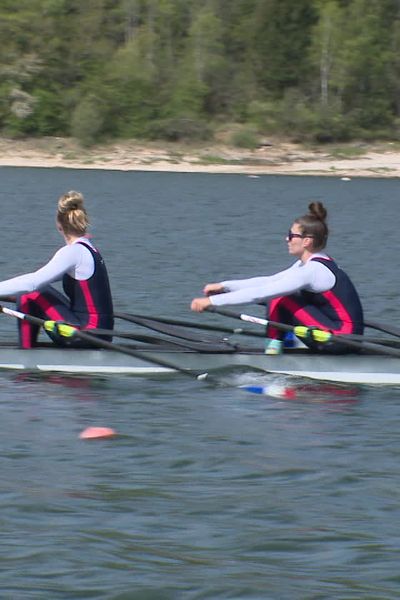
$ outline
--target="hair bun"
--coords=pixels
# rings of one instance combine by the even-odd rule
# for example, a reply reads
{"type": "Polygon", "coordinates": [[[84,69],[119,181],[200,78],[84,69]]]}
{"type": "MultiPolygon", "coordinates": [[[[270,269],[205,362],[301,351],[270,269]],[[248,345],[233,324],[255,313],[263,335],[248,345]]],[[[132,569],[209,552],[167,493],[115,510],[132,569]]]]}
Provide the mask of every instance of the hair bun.
{"type": "Polygon", "coordinates": [[[84,204],[84,200],[83,195],[79,192],[73,191],[69,191],[60,198],[59,201],[58,208],[60,212],[64,213],[75,210],[83,210],[84,204]]]}
{"type": "Polygon", "coordinates": [[[88,216],[85,208],[83,195],[79,192],[75,191],[69,191],[59,198],[58,202],[57,217],[57,221],[61,226],[64,234],[79,236],[85,235],[89,222],[88,216]]]}
{"type": "Polygon", "coordinates": [[[314,201],[309,204],[308,210],[309,209],[310,216],[311,215],[319,220],[323,222],[325,222],[325,221],[327,217],[327,211],[322,202],[314,201]]]}

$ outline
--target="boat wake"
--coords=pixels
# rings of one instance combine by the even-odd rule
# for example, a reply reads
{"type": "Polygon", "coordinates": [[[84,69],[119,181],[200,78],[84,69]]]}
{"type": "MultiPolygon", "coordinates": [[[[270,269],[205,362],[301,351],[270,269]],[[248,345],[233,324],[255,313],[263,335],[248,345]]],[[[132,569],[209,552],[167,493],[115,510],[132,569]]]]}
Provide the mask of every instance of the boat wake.
{"type": "Polygon", "coordinates": [[[228,383],[252,393],[287,401],[310,402],[316,402],[332,404],[352,404],[359,401],[361,394],[361,387],[357,385],[353,385],[337,383],[323,383],[315,381],[306,382],[302,379],[295,378],[291,376],[281,375],[272,375],[256,373],[254,371],[231,375],[228,383]]]}

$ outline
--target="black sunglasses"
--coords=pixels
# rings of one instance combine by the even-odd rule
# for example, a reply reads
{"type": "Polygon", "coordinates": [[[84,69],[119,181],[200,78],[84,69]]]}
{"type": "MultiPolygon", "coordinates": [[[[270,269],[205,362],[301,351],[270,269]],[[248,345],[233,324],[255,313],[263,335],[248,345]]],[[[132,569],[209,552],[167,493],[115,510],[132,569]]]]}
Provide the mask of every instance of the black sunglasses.
{"type": "Polygon", "coordinates": [[[311,235],[306,235],[292,232],[289,228],[289,230],[287,235],[287,239],[291,242],[293,238],[297,238],[314,237],[311,235]]]}
{"type": "Polygon", "coordinates": [[[289,229],[287,236],[287,239],[290,241],[292,241],[293,238],[301,238],[305,237],[301,234],[295,233],[293,232],[289,229]]]}

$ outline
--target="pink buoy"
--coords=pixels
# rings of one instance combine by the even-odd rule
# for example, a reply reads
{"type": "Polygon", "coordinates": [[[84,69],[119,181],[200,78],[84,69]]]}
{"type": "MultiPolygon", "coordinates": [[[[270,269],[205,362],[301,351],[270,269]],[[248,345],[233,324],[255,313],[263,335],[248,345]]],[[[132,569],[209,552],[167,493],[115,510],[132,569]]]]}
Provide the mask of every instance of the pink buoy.
{"type": "Polygon", "coordinates": [[[112,428],[104,427],[88,427],[80,433],[79,438],[87,440],[90,439],[108,438],[116,436],[116,432],[112,428]]]}

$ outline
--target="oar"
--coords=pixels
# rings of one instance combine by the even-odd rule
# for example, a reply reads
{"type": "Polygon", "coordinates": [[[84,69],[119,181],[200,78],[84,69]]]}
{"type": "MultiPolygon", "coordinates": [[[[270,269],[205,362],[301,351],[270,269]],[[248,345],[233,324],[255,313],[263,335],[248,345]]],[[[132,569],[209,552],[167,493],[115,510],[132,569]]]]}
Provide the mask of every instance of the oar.
{"type": "Polygon", "coordinates": [[[0,310],[5,314],[41,327],[47,331],[52,332],[57,332],[62,336],[70,339],[74,337],[79,338],[89,343],[94,346],[132,356],[144,360],[144,359],[164,367],[175,370],[199,379],[206,378],[208,374],[201,372],[195,372],[189,371],[161,358],[157,358],[144,356],[142,352],[101,339],[66,323],[62,323],[50,320],[46,320],[24,313],[2,306],[0,306],[0,310]]]}
{"type": "Polygon", "coordinates": [[[237,350],[236,346],[232,345],[227,342],[213,341],[208,342],[202,341],[183,341],[174,339],[160,338],[153,336],[138,334],[134,333],[118,332],[117,330],[105,329],[90,329],[90,335],[99,336],[106,336],[119,337],[136,341],[145,342],[159,345],[163,344],[196,351],[200,353],[219,353],[234,352],[237,350]]]}
{"type": "Polygon", "coordinates": [[[227,327],[209,324],[202,324],[191,321],[181,320],[164,317],[158,317],[150,316],[119,312],[115,312],[114,317],[124,320],[136,323],[138,319],[142,320],[146,320],[150,323],[151,322],[168,324],[176,326],[220,332],[234,334],[239,334],[254,337],[265,337],[263,333],[240,327],[227,327]]]}
{"type": "MultiPolygon", "coordinates": [[[[202,324],[196,322],[163,317],[115,312],[114,317],[152,328],[159,331],[156,327],[151,327],[152,322],[167,324],[174,326],[208,330],[225,333],[246,335],[247,336],[265,338],[265,333],[240,327],[226,327],[218,325],[202,324]],[[147,320],[148,325],[144,324],[147,320]]],[[[364,324],[367,327],[391,334],[396,337],[400,337],[400,329],[387,325],[369,321],[365,321],[364,324]]],[[[364,336],[352,334],[348,339],[361,340],[389,344],[391,343],[389,339],[385,339],[375,338],[367,340],[364,336]]],[[[174,335],[173,330],[171,330],[170,335],[174,335]]]]}
{"type": "MultiPolygon", "coordinates": [[[[220,340],[216,340],[209,338],[206,340],[199,339],[196,341],[187,341],[185,336],[184,341],[134,332],[120,331],[113,329],[106,329],[96,328],[90,330],[90,335],[101,336],[109,336],[115,338],[122,338],[158,346],[162,345],[175,346],[204,353],[222,353],[239,351],[246,349],[236,344],[231,344],[227,339],[220,340]]],[[[357,341],[364,341],[373,342],[381,344],[398,346],[400,342],[391,338],[373,337],[365,337],[361,335],[351,334],[348,338],[357,341]]],[[[265,333],[256,332],[258,336],[265,338],[265,333]]],[[[169,335],[173,336],[172,331],[169,335]]],[[[137,347],[140,351],[141,346],[137,347]]]]}
{"type": "Polygon", "coordinates": [[[149,328],[163,334],[182,339],[187,340],[196,344],[203,343],[221,344],[223,348],[231,348],[235,349],[234,345],[228,343],[227,339],[216,342],[214,338],[207,337],[199,338],[199,336],[188,332],[174,326],[164,324],[160,322],[155,322],[154,320],[131,315],[125,315],[126,320],[147,328],[149,328]]]}
{"type": "Polygon", "coordinates": [[[235,312],[211,305],[207,310],[213,312],[226,316],[248,322],[264,326],[265,327],[269,325],[285,332],[292,332],[298,337],[303,339],[310,336],[315,341],[322,343],[326,343],[330,341],[339,343],[359,350],[366,349],[386,355],[394,356],[400,358],[400,350],[399,350],[375,343],[362,341],[356,341],[348,338],[343,335],[335,335],[328,331],[316,328],[304,326],[297,326],[276,322],[242,313],[235,312]]]}
{"type": "MultiPolygon", "coordinates": [[[[208,372],[198,371],[194,371],[182,368],[171,362],[154,356],[148,356],[142,352],[101,339],[94,336],[71,325],[50,320],[44,320],[37,317],[8,308],[0,305],[0,312],[18,319],[26,321],[42,328],[47,331],[54,332],[56,331],[64,337],[69,338],[77,337],[87,342],[96,347],[109,350],[134,357],[181,373],[197,380],[205,380],[211,384],[219,386],[221,382],[211,377],[208,372]]],[[[264,393],[268,395],[268,387],[262,387],[263,391],[255,386],[240,386],[240,389],[254,393],[264,393]]]]}
{"type": "Polygon", "coordinates": [[[400,337],[400,329],[395,327],[391,325],[379,323],[372,321],[367,320],[369,321],[364,321],[364,325],[369,328],[384,332],[392,335],[396,337],[400,337]]]}
{"type": "MultiPolygon", "coordinates": [[[[124,332],[112,329],[106,329],[96,328],[90,330],[91,335],[100,336],[107,336],[121,338],[149,344],[153,344],[158,345],[170,341],[162,338],[150,335],[144,334],[134,333],[128,332],[124,332]]],[[[176,344],[172,339],[170,344],[176,344]]]]}

